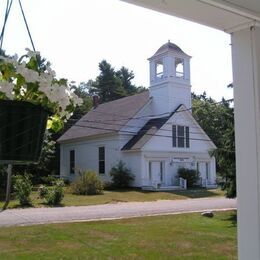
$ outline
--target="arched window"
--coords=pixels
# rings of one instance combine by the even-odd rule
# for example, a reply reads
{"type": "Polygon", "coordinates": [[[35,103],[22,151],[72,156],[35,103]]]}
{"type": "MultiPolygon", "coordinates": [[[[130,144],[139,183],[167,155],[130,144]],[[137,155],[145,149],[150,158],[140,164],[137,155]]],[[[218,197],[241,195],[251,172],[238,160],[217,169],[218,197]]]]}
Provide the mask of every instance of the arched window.
{"type": "Polygon", "coordinates": [[[163,78],[164,73],[164,69],[163,62],[161,61],[157,61],[156,64],[156,78],[159,79],[163,78]]]}
{"type": "Polygon", "coordinates": [[[175,61],[176,75],[174,75],[178,78],[184,78],[184,59],[178,58],[177,57],[175,61]]]}

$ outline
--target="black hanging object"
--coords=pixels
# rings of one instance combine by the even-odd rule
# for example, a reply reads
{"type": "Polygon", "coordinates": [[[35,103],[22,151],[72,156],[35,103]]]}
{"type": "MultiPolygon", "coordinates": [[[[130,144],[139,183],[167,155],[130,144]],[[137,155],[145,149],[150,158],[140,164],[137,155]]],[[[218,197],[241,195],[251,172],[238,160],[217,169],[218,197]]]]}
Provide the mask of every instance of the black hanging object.
{"type": "Polygon", "coordinates": [[[47,111],[40,106],[37,106],[27,102],[19,101],[0,100],[0,123],[1,121],[0,130],[0,163],[25,164],[32,162],[37,162],[40,156],[44,135],[49,114],[47,111]]]}

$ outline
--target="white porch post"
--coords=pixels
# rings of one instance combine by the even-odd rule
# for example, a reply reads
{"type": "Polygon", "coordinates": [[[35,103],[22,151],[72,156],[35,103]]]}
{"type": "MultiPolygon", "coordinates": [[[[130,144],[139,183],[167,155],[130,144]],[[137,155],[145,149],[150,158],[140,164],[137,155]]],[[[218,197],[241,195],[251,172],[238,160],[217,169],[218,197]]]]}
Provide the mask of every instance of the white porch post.
{"type": "Polygon", "coordinates": [[[237,179],[238,215],[238,237],[239,259],[243,260],[256,259],[260,259],[260,167],[260,27],[254,26],[248,26],[248,28],[232,33],[232,46],[233,66],[234,86],[235,108],[236,153],[237,179]]]}

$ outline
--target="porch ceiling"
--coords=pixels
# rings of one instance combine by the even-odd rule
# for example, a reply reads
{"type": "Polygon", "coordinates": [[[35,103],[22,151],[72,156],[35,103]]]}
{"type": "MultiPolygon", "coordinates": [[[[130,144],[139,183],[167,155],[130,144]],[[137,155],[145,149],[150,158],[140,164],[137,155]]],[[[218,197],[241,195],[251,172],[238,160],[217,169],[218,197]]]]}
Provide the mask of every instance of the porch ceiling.
{"type": "Polygon", "coordinates": [[[187,0],[121,0],[127,2],[151,9],[171,15],[183,18],[215,28],[229,32],[235,31],[235,30],[240,28],[251,22],[256,22],[260,23],[260,1],[258,0],[187,0]]]}

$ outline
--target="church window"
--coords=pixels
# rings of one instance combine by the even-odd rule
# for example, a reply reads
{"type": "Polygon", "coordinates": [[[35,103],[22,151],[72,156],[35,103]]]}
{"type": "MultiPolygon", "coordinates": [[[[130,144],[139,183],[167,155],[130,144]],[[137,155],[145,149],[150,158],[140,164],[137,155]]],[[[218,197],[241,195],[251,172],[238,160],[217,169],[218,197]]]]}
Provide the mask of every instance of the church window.
{"type": "Polygon", "coordinates": [[[190,146],[190,142],[189,127],[187,126],[173,125],[172,128],[172,146],[174,147],[185,148],[189,148],[190,146]]]}
{"type": "Polygon", "coordinates": [[[105,174],[105,147],[99,147],[98,152],[99,150],[99,174],[105,174]]]}

